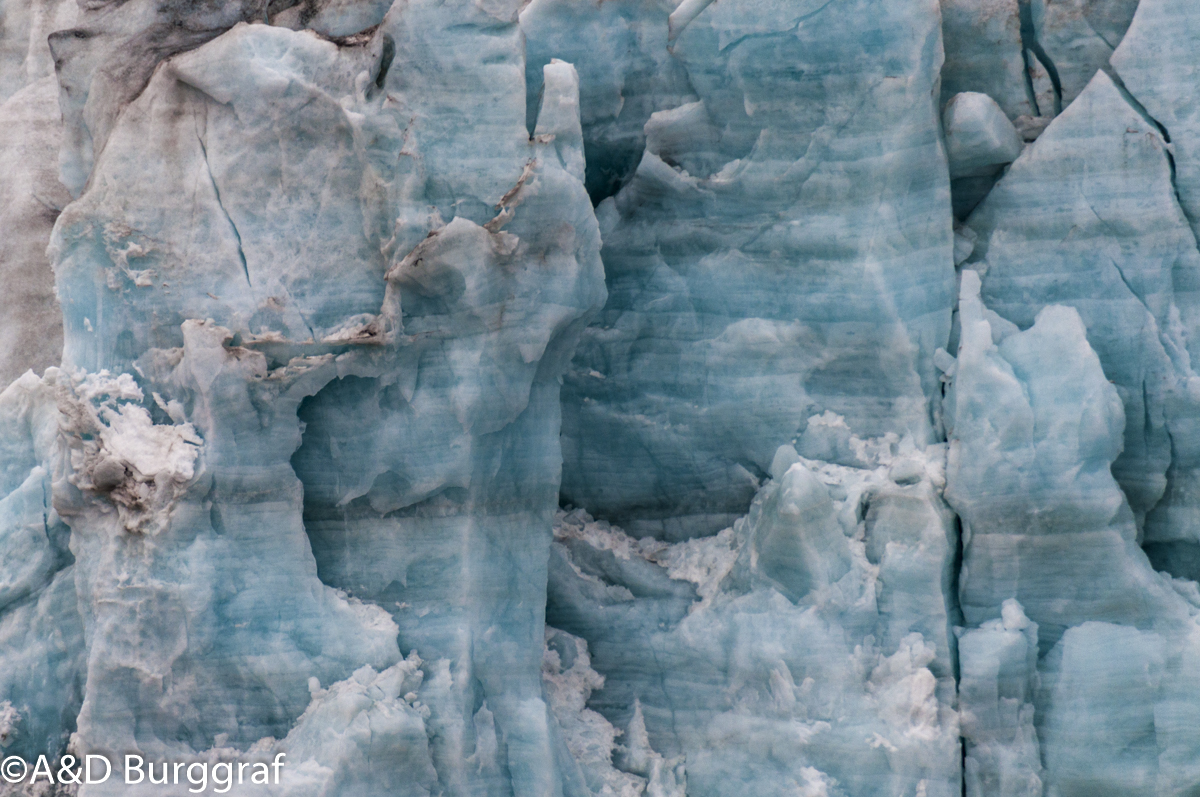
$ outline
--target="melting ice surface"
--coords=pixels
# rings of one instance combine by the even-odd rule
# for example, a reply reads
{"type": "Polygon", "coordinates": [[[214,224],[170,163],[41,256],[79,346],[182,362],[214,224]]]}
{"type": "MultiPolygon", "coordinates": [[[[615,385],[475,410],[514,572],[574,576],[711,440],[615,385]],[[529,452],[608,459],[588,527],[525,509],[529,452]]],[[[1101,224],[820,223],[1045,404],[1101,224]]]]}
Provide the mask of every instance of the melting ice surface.
{"type": "MultiPolygon", "coordinates": [[[[0,0],[0,537],[0,757],[137,754],[153,761],[288,760],[281,783],[237,785],[234,792],[276,797],[797,797],[1190,795],[1200,791],[1200,303],[1200,8],[1189,0],[443,0],[214,0],[203,2],[0,0]]],[[[78,789],[83,796],[187,794],[191,784],[128,786],[115,779],[78,789]]],[[[42,792],[0,783],[0,796],[42,792]]]]}

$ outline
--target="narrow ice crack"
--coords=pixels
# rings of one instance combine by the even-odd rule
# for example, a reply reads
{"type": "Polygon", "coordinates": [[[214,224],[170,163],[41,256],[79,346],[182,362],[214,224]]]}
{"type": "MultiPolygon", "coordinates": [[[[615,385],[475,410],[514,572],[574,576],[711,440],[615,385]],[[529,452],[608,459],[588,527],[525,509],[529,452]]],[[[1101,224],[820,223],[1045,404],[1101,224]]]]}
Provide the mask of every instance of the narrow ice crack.
{"type": "MultiPolygon", "coordinates": [[[[1144,297],[1139,294],[1130,283],[1123,270],[1116,260],[1112,257],[1108,257],[1109,262],[1114,268],[1122,282],[1130,293],[1143,307],[1153,321],[1154,317],[1144,297]]],[[[1108,226],[1106,222],[1104,226],[1108,226]]]]}
{"type": "Polygon", "coordinates": [[[296,311],[297,315],[307,328],[311,339],[315,342],[316,336],[313,327],[301,309],[294,296],[286,286],[282,286],[285,291],[292,306],[296,311]]]}
{"type": "Polygon", "coordinates": [[[1130,107],[1158,131],[1166,145],[1163,149],[1168,163],[1170,180],[1176,203],[1187,222],[1193,229],[1197,229],[1198,221],[1189,215],[1187,208],[1180,195],[1177,182],[1177,167],[1174,155],[1170,131],[1161,122],[1151,115],[1147,108],[1137,99],[1127,87],[1115,69],[1110,66],[1104,66],[1104,71],[1110,78],[1120,94],[1130,107]]]}
{"type": "MultiPolygon", "coordinates": [[[[839,0],[827,0],[820,7],[798,17],[791,27],[786,30],[775,30],[764,32],[760,34],[744,34],[727,43],[725,47],[721,47],[722,53],[732,49],[750,38],[766,38],[770,36],[780,36],[794,33],[804,24],[837,2],[839,0]]],[[[679,29],[681,35],[683,30],[679,29]]],[[[697,17],[701,15],[696,13],[697,17]]]]}
{"type": "Polygon", "coordinates": [[[1030,105],[1034,115],[1041,116],[1041,110],[1038,104],[1033,84],[1030,57],[1030,52],[1028,48],[1022,47],[1022,55],[1024,83],[1026,98],[1030,105]]]}
{"type": "MultiPolygon", "coordinates": [[[[1122,282],[1130,293],[1143,307],[1153,320],[1155,315],[1150,309],[1144,296],[1133,287],[1120,265],[1115,258],[1108,256],[1107,258],[1122,282]]],[[[1121,233],[1117,230],[1106,220],[1101,216],[1087,197],[1081,193],[1081,197],[1089,210],[1105,230],[1115,238],[1121,238],[1121,233]]]]}
{"type": "Polygon", "coordinates": [[[1060,76],[1056,65],[1037,38],[1037,31],[1033,21],[1032,6],[1030,0],[1020,0],[1019,6],[1020,34],[1023,51],[1023,58],[1026,68],[1027,91],[1034,97],[1033,103],[1041,116],[1044,112],[1037,104],[1029,69],[1031,65],[1027,54],[1031,53],[1046,71],[1051,81],[1054,93],[1054,116],[1062,113],[1062,88],[1060,76]]]}
{"type": "Polygon", "coordinates": [[[201,150],[206,169],[217,203],[229,224],[237,241],[238,254],[248,286],[252,286],[246,258],[244,252],[242,239],[239,230],[222,202],[219,188],[212,173],[206,146],[202,137],[198,135],[197,139],[201,150]]]}
{"type": "Polygon", "coordinates": [[[315,342],[316,340],[316,336],[312,325],[302,312],[297,307],[297,314],[305,325],[309,333],[311,339],[315,342]]]}
{"type": "Polygon", "coordinates": [[[1111,42],[1107,37],[1096,28],[1085,13],[1082,18],[1084,22],[1093,33],[1107,45],[1108,45],[1110,49],[1115,51],[1120,42],[1119,40],[1115,43],[1111,42]]]}
{"type": "Polygon", "coordinates": [[[47,493],[44,479],[42,483],[43,503],[43,509],[42,513],[43,519],[43,531],[47,540],[51,540],[49,524],[48,510],[51,502],[51,498],[47,493]]]}
{"type": "MultiPolygon", "coordinates": [[[[1118,73],[1110,66],[1106,65],[1102,68],[1114,84],[1125,101],[1148,123],[1156,128],[1166,143],[1171,143],[1171,138],[1169,132],[1165,126],[1150,114],[1146,108],[1129,90],[1118,73]]],[[[1174,177],[1174,159],[1168,149],[1168,156],[1172,165],[1172,177],[1174,177]]]]}

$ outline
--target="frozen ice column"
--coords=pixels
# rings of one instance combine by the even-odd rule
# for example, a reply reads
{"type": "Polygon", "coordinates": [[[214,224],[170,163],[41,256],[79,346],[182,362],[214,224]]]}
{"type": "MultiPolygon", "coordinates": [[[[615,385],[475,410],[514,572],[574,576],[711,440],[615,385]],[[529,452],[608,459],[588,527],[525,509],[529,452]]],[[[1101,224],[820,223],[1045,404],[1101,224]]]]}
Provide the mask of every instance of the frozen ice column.
{"type": "Polygon", "coordinates": [[[67,364],[87,370],[68,384],[82,424],[72,438],[78,464],[55,492],[87,571],[76,577],[88,615],[89,683],[80,729],[85,744],[187,751],[283,736],[310,699],[311,677],[326,685],[368,663],[380,671],[398,659],[396,621],[368,602],[378,600],[397,618],[403,652],[418,650],[427,667],[421,690],[437,740],[431,758],[447,790],[555,791],[558,763],[540,682],[546,562],[559,467],[557,377],[586,318],[604,297],[597,226],[583,187],[574,69],[562,63],[548,65],[547,120],[532,141],[524,125],[524,75],[515,13],[495,8],[458,13],[430,4],[396,7],[374,34],[342,47],[308,33],[244,24],[164,67],[115,123],[88,189],[62,218],[54,238],[55,267],[67,315],[67,364]],[[367,589],[346,564],[377,569],[384,586],[409,584],[409,596],[367,589]],[[410,507],[421,528],[397,531],[395,518],[410,507]],[[136,459],[169,443],[169,463],[136,459]],[[162,151],[147,159],[146,141],[162,151]]]}
{"type": "Polygon", "coordinates": [[[586,322],[605,297],[597,226],[584,186],[576,70],[563,62],[548,63],[533,140],[525,127],[520,32],[483,14],[464,27],[434,4],[411,4],[385,22],[384,35],[395,37],[396,59],[388,74],[388,96],[406,130],[404,192],[396,235],[411,241],[393,254],[379,327],[388,342],[382,351],[363,350],[338,361],[344,376],[301,407],[306,440],[292,461],[305,484],[305,518],[323,580],[393,612],[404,653],[416,649],[426,662],[421,699],[430,710],[431,749],[440,784],[449,793],[554,794],[579,778],[541,695],[546,568],[561,465],[559,442],[559,377],[586,322]],[[476,105],[480,115],[468,123],[459,109],[476,105]]]}
{"type": "Polygon", "coordinates": [[[959,582],[962,610],[968,624],[981,626],[962,635],[962,701],[969,793],[1040,794],[1037,775],[1051,794],[1090,794],[1109,787],[1127,794],[1184,794],[1200,781],[1195,755],[1200,737],[1188,719],[1195,711],[1194,675],[1200,662],[1195,614],[1200,601],[1194,585],[1155,572],[1137,544],[1133,515],[1111,472],[1125,426],[1121,401],[1085,337],[1084,325],[1075,309],[1054,304],[1041,309],[1032,327],[1020,332],[981,305],[977,272],[964,270],[960,303],[962,335],[957,361],[945,363],[954,380],[945,402],[950,438],[946,496],[963,521],[963,561],[959,582]],[[1036,767],[1038,748],[1045,770],[1036,767]]]}

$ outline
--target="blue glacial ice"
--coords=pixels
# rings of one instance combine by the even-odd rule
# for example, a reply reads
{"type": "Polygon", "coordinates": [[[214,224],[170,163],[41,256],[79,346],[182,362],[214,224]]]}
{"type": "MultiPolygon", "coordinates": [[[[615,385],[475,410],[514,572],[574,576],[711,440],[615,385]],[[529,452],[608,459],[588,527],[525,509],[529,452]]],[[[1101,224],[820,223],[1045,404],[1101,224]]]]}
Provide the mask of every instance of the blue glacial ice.
{"type": "MultiPolygon", "coordinates": [[[[101,755],[117,764],[112,779],[67,790],[83,797],[186,795],[195,784],[126,784],[125,755],[183,763],[288,759],[281,782],[236,784],[231,793],[275,797],[1071,797],[1196,794],[1200,784],[1200,216],[1200,8],[1188,0],[304,0],[0,0],[0,625],[0,759],[101,755]]],[[[0,796],[45,797],[44,786],[1,782],[0,796]]]]}
{"type": "Polygon", "coordinates": [[[688,21],[690,3],[675,10],[671,49],[695,93],[683,105],[651,114],[645,125],[646,148],[624,187],[597,206],[609,300],[582,340],[564,382],[563,497],[639,531],[677,539],[720,530],[745,510],[779,446],[803,432],[806,417],[832,410],[865,434],[906,433],[922,444],[934,440],[931,397],[938,385],[932,354],[948,334],[953,297],[951,219],[932,210],[947,205],[950,190],[934,92],[941,53],[936,7],[929,4],[799,4],[782,17],[771,3],[715,4],[688,21]]]}

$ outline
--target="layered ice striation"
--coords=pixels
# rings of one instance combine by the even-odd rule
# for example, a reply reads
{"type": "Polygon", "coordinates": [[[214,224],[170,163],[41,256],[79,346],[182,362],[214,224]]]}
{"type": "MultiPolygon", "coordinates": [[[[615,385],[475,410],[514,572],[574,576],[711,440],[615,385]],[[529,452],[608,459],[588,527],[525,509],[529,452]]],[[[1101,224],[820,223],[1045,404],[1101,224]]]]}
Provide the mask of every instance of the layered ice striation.
{"type": "MultiPolygon", "coordinates": [[[[79,788],[81,796],[188,794],[193,784],[123,784],[122,755],[172,762],[288,759],[282,782],[234,787],[260,797],[872,797],[1186,795],[1200,790],[1200,351],[1200,9],[1187,0],[471,0],[0,1],[0,628],[0,757],[108,755],[118,766],[113,780],[79,788]]],[[[0,795],[42,795],[46,787],[3,784],[0,795]]]]}
{"type": "MultiPolygon", "coordinates": [[[[48,451],[14,460],[13,514],[37,512],[37,541],[30,520],[14,527],[12,551],[42,548],[40,571],[20,574],[26,604],[12,634],[33,634],[52,600],[72,606],[77,638],[50,646],[61,689],[44,688],[35,702],[37,669],[9,689],[14,739],[59,752],[64,731],[77,751],[188,756],[277,740],[333,772],[310,791],[383,794],[399,782],[463,794],[490,790],[546,793],[558,787],[560,738],[542,694],[545,576],[558,475],[558,377],[583,327],[605,298],[597,224],[585,191],[575,69],[551,63],[535,138],[526,130],[521,36],[513,8],[496,6],[448,16],[436,7],[407,4],[391,10],[368,34],[341,43],[279,26],[239,24],[218,37],[243,12],[216,6],[187,52],[146,69],[146,84],[127,98],[104,83],[119,69],[100,70],[88,86],[81,122],[65,112],[64,177],[89,157],[95,163],[57,223],[49,246],[66,330],[62,366],[16,384],[40,398],[26,425],[48,451]],[[319,739],[353,693],[374,680],[383,713],[407,716],[393,740],[347,730],[331,748],[319,739]],[[354,763],[378,756],[395,765],[365,772],[354,763]],[[477,106],[469,136],[460,137],[463,108],[477,106]],[[419,755],[407,748],[413,732],[427,743],[419,755]],[[404,651],[410,672],[390,675],[404,651]],[[422,692],[419,712],[402,697],[422,692]],[[148,140],[166,147],[148,159],[148,140]]],[[[138,53],[100,34],[75,36],[79,59],[123,63],[138,53]]],[[[33,646],[17,637],[10,656],[28,656],[33,646]]]]}
{"type": "Polygon", "coordinates": [[[968,627],[959,640],[961,717],[966,743],[966,781],[968,794],[1038,795],[1045,794],[1181,794],[1194,787],[1197,778],[1196,735],[1185,718],[1194,710],[1194,690],[1188,685],[1197,664],[1196,621],[1200,600],[1195,583],[1155,572],[1138,544],[1133,512],[1108,467],[1120,451],[1125,419],[1118,391],[1106,377],[1077,309],[1058,304],[1043,308],[1030,328],[1020,331],[981,304],[978,273],[967,269],[962,275],[961,340],[947,398],[949,433],[946,497],[962,522],[961,608],[968,627]]]}
{"type": "Polygon", "coordinates": [[[1196,285],[1200,270],[1200,252],[1173,189],[1170,153],[1160,131],[1138,113],[1108,76],[1102,72],[1011,169],[966,222],[978,238],[967,266],[983,270],[983,299],[990,309],[1024,329],[1048,303],[1075,307],[1087,328],[1088,337],[1125,407],[1125,434],[1113,471],[1138,516],[1151,511],[1162,498],[1173,450],[1186,458],[1192,448],[1182,427],[1196,411],[1189,343],[1196,339],[1196,285]]]}
{"type": "MultiPolygon", "coordinates": [[[[803,434],[806,417],[832,410],[860,434],[907,433],[922,444],[935,438],[930,403],[937,384],[932,355],[948,333],[953,295],[948,183],[934,91],[942,56],[937,11],[932,3],[901,4],[857,0],[849,3],[801,3],[783,13],[772,3],[682,3],[667,20],[671,70],[657,76],[663,91],[677,91],[675,71],[682,70],[692,94],[674,108],[652,112],[645,123],[645,148],[620,191],[597,206],[609,300],[581,342],[563,388],[563,497],[633,529],[677,539],[718,531],[745,510],[779,445],[803,434]]],[[[549,29],[541,4],[532,4],[521,19],[537,23],[530,36],[549,29]]],[[[653,19],[658,7],[630,3],[633,20],[653,19]]],[[[580,53],[581,75],[602,71],[587,64],[606,55],[580,53]]],[[[645,82],[639,79],[633,98],[644,99],[645,82]]],[[[600,78],[621,84],[608,70],[600,78]]]]}

